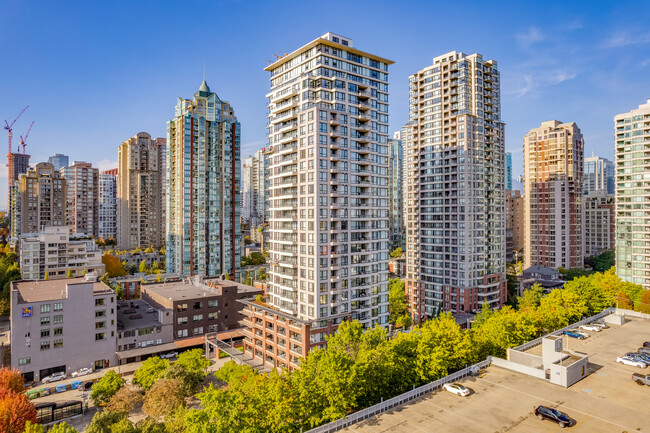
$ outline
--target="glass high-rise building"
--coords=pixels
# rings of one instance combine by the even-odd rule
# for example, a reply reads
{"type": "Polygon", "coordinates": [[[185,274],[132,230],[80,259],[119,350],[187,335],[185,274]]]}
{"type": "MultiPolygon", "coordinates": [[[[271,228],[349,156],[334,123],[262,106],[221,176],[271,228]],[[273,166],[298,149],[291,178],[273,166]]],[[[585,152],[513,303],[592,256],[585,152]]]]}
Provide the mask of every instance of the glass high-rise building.
{"type": "Polygon", "coordinates": [[[240,189],[241,185],[240,146],[241,127],[230,104],[220,99],[204,81],[192,99],[178,98],[174,119],[167,123],[166,184],[166,256],[167,271],[185,275],[199,275],[214,276],[228,273],[234,280],[240,267],[241,209],[240,189]]]}
{"type": "Polygon", "coordinates": [[[416,321],[435,316],[439,311],[466,312],[479,310],[485,303],[496,309],[506,301],[505,259],[506,241],[504,175],[504,124],[501,119],[500,76],[496,61],[483,59],[481,54],[466,54],[454,51],[434,58],[432,64],[409,76],[409,121],[405,129],[405,194],[407,250],[407,268],[406,289],[412,313],[416,321]]]}
{"type": "Polygon", "coordinates": [[[650,186],[650,162],[646,156],[646,150],[650,145],[650,98],[646,103],[631,111],[615,116],[615,126],[616,200],[616,271],[618,276],[625,281],[643,285],[644,289],[650,289],[650,241],[647,236],[650,231],[650,197],[648,190],[650,186]]]}
{"type": "Polygon", "coordinates": [[[613,162],[598,156],[594,156],[584,158],[584,166],[583,189],[583,194],[598,193],[615,194],[615,171],[613,162]]]}
{"type": "Polygon", "coordinates": [[[403,203],[403,174],[404,154],[403,143],[400,132],[396,132],[393,139],[389,139],[389,219],[391,248],[406,248],[404,224],[403,203]]]}
{"type": "Polygon", "coordinates": [[[69,164],[69,157],[66,155],[60,154],[56,154],[48,158],[48,162],[54,166],[54,170],[58,171],[59,170],[64,167],[67,167],[69,164]]]}
{"type": "Polygon", "coordinates": [[[506,152],[505,157],[505,190],[508,191],[512,190],[512,153],[508,152],[506,152]]]}

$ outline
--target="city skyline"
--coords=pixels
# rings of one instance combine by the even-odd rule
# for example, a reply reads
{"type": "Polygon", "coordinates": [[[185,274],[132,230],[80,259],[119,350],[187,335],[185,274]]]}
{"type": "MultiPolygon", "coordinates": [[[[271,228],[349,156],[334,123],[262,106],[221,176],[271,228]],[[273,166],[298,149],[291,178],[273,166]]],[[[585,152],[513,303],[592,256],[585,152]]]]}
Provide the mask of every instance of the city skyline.
{"type": "MultiPolygon", "coordinates": [[[[522,136],[543,120],[572,118],[581,125],[587,145],[584,152],[613,159],[612,116],[644,101],[649,85],[641,80],[650,67],[650,35],[642,31],[648,12],[640,10],[622,26],[615,15],[622,5],[606,5],[595,11],[583,2],[568,6],[561,4],[501,7],[496,17],[493,8],[475,6],[467,18],[467,29],[489,18],[494,22],[489,28],[476,26],[477,31],[449,32],[454,23],[441,26],[439,35],[426,35],[421,27],[403,22],[425,19],[434,6],[420,5],[422,19],[397,13],[400,7],[384,2],[375,10],[364,5],[345,6],[346,14],[337,14],[338,7],[322,13],[316,21],[296,20],[292,28],[260,38],[260,32],[236,33],[241,21],[256,29],[274,6],[262,4],[253,9],[234,3],[207,5],[196,3],[183,8],[118,5],[113,10],[85,5],[68,10],[50,9],[50,4],[28,9],[25,3],[16,1],[5,4],[0,19],[0,40],[11,46],[9,58],[17,67],[0,70],[1,118],[11,120],[26,104],[31,106],[15,126],[14,137],[24,134],[32,120],[36,121],[26,147],[34,165],[56,152],[70,155],[70,159],[93,162],[101,171],[118,165],[116,148],[124,138],[145,130],[162,137],[174,98],[192,92],[203,72],[217,93],[232,93],[231,100],[244,127],[242,139],[242,160],[266,145],[265,68],[274,53],[281,55],[303,40],[310,40],[329,30],[354,39],[373,52],[395,60],[390,87],[390,131],[400,130],[408,118],[408,74],[427,65],[436,54],[456,49],[467,53],[478,52],[499,60],[503,86],[503,118],[506,124],[506,150],[513,153],[513,177],[522,173],[522,136]],[[115,29],[133,26],[147,13],[163,27],[197,13],[199,6],[203,14],[215,10],[233,16],[217,30],[191,29],[192,36],[217,40],[233,31],[240,49],[235,53],[221,53],[212,61],[190,49],[183,54],[196,60],[155,68],[180,41],[157,31],[137,30],[131,36],[118,34],[115,29]],[[358,31],[354,16],[363,9],[371,21],[381,24],[382,32],[358,31]],[[59,106],[62,102],[82,99],[86,108],[78,112],[74,123],[59,106]],[[152,93],[145,103],[125,106],[119,102],[142,90],[152,93]],[[564,16],[550,24],[532,17],[561,10],[564,16]],[[101,15],[106,17],[86,31],[73,24],[101,15]],[[138,68],[126,73],[123,66],[137,60],[138,68]],[[27,34],[19,29],[28,22],[33,31],[27,34]],[[589,67],[598,59],[599,68],[589,67]],[[93,98],[85,98],[89,88],[93,98]],[[22,34],[16,41],[9,37],[22,34]],[[69,51],[72,42],[77,49],[69,51]]],[[[6,194],[6,166],[0,172],[0,194],[6,194]]]]}

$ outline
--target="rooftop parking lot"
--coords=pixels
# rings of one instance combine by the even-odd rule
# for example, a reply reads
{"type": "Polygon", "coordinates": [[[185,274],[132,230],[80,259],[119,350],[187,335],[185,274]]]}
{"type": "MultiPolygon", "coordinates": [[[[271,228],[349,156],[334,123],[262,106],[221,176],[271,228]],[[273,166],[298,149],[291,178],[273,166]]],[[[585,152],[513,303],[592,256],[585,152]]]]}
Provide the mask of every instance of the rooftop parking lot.
{"type": "MultiPolygon", "coordinates": [[[[473,392],[467,397],[459,397],[448,392],[440,390],[416,401],[344,430],[350,432],[494,432],[548,432],[561,430],[555,422],[538,420],[533,411],[537,405],[546,405],[567,413],[574,421],[570,430],[578,432],[602,433],[619,432],[650,432],[650,386],[639,386],[631,380],[632,373],[639,372],[650,374],[650,368],[642,369],[616,363],[616,357],[637,349],[643,341],[650,341],[650,320],[631,319],[621,327],[613,326],[600,332],[587,332],[592,336],[583,341],[564,336],[564,347],[573,350],[587,353],[589,357],[589,375],[569,388],[565,388],[523,374],[492,366],[478,377],[461,381],[473,392]]],[[[534,348],[529,351],[536,354],[540,348],[534,348]]]]}

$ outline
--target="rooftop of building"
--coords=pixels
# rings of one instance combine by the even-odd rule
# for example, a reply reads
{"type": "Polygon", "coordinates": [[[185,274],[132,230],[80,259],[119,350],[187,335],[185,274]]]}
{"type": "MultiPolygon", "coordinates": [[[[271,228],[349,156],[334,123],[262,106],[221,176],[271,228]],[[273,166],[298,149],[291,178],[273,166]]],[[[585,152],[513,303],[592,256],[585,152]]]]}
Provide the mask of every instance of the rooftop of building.
{"type": "Polygon", "coordinates": [[[527,268],[522,272],[525,274],[537,273],[543,275],[554,275],[558,274],[558,270],[548,267],[536,265],[531,265],[531,266],[527,268]]]}
{"type": "Polygon", "coordinates": [[[215,297],[222,296],[222,289],[225,287],[236,287],[238,293],[248,293],[252,294],[261,292],[261,290],[254,287],[232,281],[216,278],[184,277],[186,278],[171,281],[141,284],[142,290],[154,292],[159,295],[173,301],[206,297],[215,297]]]}
{"type": "Polygon", "coordinates": [[[111,288],[101,281],[95,281],[89,280],[84,276],[80,277],[42,280],[21,280],[12,282],[12,290],[18,290],[18,303],[32,303],[59,300],[68,298],[66,289],[68,285],[75,285],[88,284],[92,285],[94,295],[102,295],[114,293],[111,288]]]}
{"type": "Polygon", "coordinates": [[[158,319],[158,311],[152,308],[146,301],[139,299],[140,300],[120,301],[117,306],[117,327],[118,331],[138,329],[155,326],[163,326],[158,319]]]}
{"type": "MultiPolygon", "coordinates": [[[[615,358],[635,349],[644,341],[650,340],[650,320],[630,318],[622,327],[614,325],[583,340],[572,339],[566,336],[562,336],[572,349],[587,353],[590,359],[587,369],[590,374],[567,389],[548,381],[495,366],[488,367],[478,376],[460,380],[470,391],[470,396],[462,397],[440,390],[431,393],[349,427],[341,432],[406,433],[430,431],[490,433],[495,432],[558,432],[558,425],[552,422],[539,420],[532,410],[539,405],[549,406],[568,414],[574,421],[571,431],[589,433],[605,433],[617,431],[650,431],[647,419],[648,390],[646,386],[639,386],[630,379],[633,372],[647,373],[643,370],[617,363],[615,358]]],[[[541,344],[525,352],[541,356],[541,344]]]]}
{"type": "Polygon", "coordinates": [[[350,53],[370,58],[390,65],[394,63],[394,61],[359,50],[352,47],[352,39],[338,35],[329,32],[327,33],[284,56],[275,61],[265,68],[265,71],[271,71],[293,59],[303,52],[310,49],[319,44],[327,45],[338,49],[342,49],[350,53]],[[338,37],[349,42],[349,45],[335,42],[328,38],[338,37]]]}

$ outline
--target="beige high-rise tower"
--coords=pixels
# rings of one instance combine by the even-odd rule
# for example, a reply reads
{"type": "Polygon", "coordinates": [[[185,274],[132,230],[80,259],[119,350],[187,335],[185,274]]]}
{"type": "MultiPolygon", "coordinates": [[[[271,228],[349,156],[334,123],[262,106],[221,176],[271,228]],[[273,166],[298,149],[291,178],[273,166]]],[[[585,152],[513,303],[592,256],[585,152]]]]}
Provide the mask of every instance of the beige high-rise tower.
{"type": "Polygon", "coordinates": [[[410,102],[409,122],[405,129],[405,196],[407,249],[407,294],[413,318],[417,321],[432,317],[443,310],[458,313],[479,310],[485,302],[494,309],[506,302],[505,256],[506,250],[505,197],[504,182],[505,170],[504,125],[501,119],[500,76],[495,60],[486,60],[479,54],[468,55],[454,51],[434,58],[432,64],[409,77],[410,102]]]}
{"type": "Polygon", "coordinates": [[[66,225],[66,200],[67,192],[66,181],[52,164],[43,162],[28,170],[27,174],[21,174],[12,187],[14,196],[12,201],[13,207],[11,212],[12,226],[12,237],[17,237],[26,233],[38,233],[45,227],[66,225]]]}
{"type": "Polygon", "coordinates": [[[85,162],[75,161],[71,166],[63,167],[60,171],[66,180],[67,188],[67,225],[72,227],[73,233],[81,233],[95,237],[99,237],[99,170],[90,163],[85,162]]]}
{"type": "Polygon", "coordinates": [[[119,248],[126,249],[133,249],[137,247],[146,248],[152,245],[159,249],[165,242],[165,160],[166,138],[152,138],[147,132],[141,132],[121,143],[118,150],[117,199],[117,239],[119,248]]]}
{"type": "Polygon", "coordinates": [[[524,268],[534,265],[555,268],[563,267],[568,268],[583,267],[584,236],[583,231],[583,155],[584,141],[579,128],[574,122],[566,123],[554,120],[544,122],[524,136],[524,235],[525,239],[524,252],[524,268]]]}

